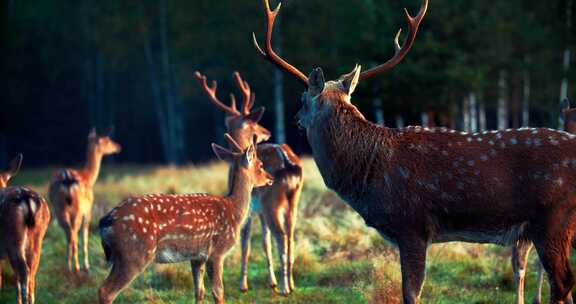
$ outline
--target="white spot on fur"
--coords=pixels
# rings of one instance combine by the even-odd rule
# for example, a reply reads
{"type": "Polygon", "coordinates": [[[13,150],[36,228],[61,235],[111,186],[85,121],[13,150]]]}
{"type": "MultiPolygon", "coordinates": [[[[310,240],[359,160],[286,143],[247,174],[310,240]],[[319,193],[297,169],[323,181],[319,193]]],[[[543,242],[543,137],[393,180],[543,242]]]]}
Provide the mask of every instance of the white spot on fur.
{"type": "Polygon", "coordinates": [[[132,214],[131,215],[125,216],[121,219],[125,221],[130,221],[135,220],[135,216],[132,214]]]}

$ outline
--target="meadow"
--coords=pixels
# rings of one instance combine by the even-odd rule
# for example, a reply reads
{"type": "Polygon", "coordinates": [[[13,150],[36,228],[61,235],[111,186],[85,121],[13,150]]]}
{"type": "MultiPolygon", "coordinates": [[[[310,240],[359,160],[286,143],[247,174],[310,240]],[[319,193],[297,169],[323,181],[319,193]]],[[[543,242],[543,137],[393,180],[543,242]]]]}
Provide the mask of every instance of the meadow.
{"type": "MultiPolygon", "coordinates": [[[[287,298],[278,295],[265,285],[266,279],[265,259],[261,247],[261,236],[258,220],[253,224],[251,266],[249,276],[251,289],[245,294],[238,290],[240,251],[237,245],[226,260],[225,275],[225,296],[227,303],[401,303],[399,258],[396,249],[380,237],[374,230],[367,227],[359,216],[332,192],[326,188],[312,159],[305,159],[305,185],[300,203],[296,240],[297,244],[295,270],[296,291],[287,298]]],[[[98,219],[124,198],[134,194],[157,193],[204,193],[223,194],[226,188],[227,166],[220,161],[196,166],[192,165],[181,167],[104,166],[95,190],[96,195],[90,242],[90,250],[92,269],[90,274],[73,275],[66,272],[65,265],[66,246],[63,230],[55,223],[50,225],[44,244],[38,277],[37,303],[97,303],[97,289],[108,273],[97,229],[98,219]]],[[[422,296],[423,303],[511,303],[514,298],[514,283],[510,262],[510,249],[505,247],[456,243],[431,245],[428,254],[427,277],[422,296]]],[[[189,263],[166,265],[153,264],[122,293],[115,303],[192,303],[194,296],[189,263]]],[[[45,195],[48,181],[55,168],[24,170],[13,180],[12,185],[28,185],[45,195]]],[[[0,303],[15,303],[14,277],[9,265],[3,265],[4,286],[0,293],[0,303]]],[[[531,254],[530,268],[527,275],[527,295],[529,302],[534,294],[535,272],[535,253],[531,254]]],[[[210,295],[210,283],[207,279],[207,303],[213,302],[210,295]]],[[[548,287],[545,283],[545,303],[548,295],[548,287]]]]}

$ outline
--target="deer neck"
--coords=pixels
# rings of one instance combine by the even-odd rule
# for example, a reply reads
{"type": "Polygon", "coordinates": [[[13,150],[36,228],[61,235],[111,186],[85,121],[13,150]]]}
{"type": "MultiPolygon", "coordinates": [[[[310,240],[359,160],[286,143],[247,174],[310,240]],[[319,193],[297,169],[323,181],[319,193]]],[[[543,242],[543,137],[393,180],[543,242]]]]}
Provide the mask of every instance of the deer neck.
{"type": "MultiPolygon", "coordinates": [[[[313,152],[313,156],[325,183],[328,187],[336,192],[351,204],[359,201],[369,187],[370,177],[374,175],[374,164],[390,158],[394,151],[393,138],[394,130],[376,125],[366,120],[358,110],[352,105],[345,104],[336,107],[316,120],[307,130],[307,136],[313,152]]],[[[378,167],[381,171],[386,169],[378,167]]]]}
{"type": "Polygon", "coordinates": [[[83,175],[88,183],[90,185],[94,185],[98,177],[100,170],[101,163],[103,156],[101,153],[97,152],[95,148],[90,145],[87,152],[86,162],[82,171],[83,175]]]}
{"type": "Polygon", "coordinates": [[[227,196],[233,203],[235,208],[237,208],[240,212],[240,216],[239,218],[242,224],[249,213],[250,205],[251,195],[253,188],[253,184],[250,179],[245,169],[240,168],[239,169],[235,163],[229,173],[229,191],[227,196]]]}

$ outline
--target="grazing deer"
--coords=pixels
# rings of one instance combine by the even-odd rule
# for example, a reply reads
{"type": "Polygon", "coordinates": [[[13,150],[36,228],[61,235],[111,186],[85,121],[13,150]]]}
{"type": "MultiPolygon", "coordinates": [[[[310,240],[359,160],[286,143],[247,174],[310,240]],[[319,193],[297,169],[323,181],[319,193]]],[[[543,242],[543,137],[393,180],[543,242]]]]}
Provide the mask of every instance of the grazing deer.
{"type": "Polygon", "coordinates": [[[424,0],[417,17],[406,14],[409,30],[406,40],[400,46],[398,34],[394,44],[396,52],[388,62],[361,73],[361,66],[333,81],[326,81],[321,68],[314,69],[308,77],[277,55],[272,48],[273,25],[280,8],[271,11],[268,1],[264,0],[267,19],[266,42],[264,50],[259,47],[254,36],[256,47],[262,56],[287,73],[296,77],[306,88],[302,98],[302,107],[297,116],[299,125],[304,128],[316,163],[326,185],[337,193],[362,216],[368,226],[375,228],[381,235],[397,245],[399,249],[402,274],[403,299],[405,303],[419,303],[424,280],[427,248],[430,243],[457,241],[511,245],[522,239],[533,242],[549,278],[551,289],[551,303],[564,303],[575,281],[570,266],[569,255],[576,226],[575,216],[576,202],[576,136],[562,131],[540,128],[528,128],[470,133],[440,128],[411,127],[394,129],[377,125],[367,120],[351,102],[351,96],[360,80],[366,80],[390,69],[400,63],[413,45],[418,28],[426,13],[428,1],[424,0]]]}
{"type": "MultiPolygon", "coordinates": [[[[274,271],[270,233],[271,231],[278,245],[278,250],[282,267],[280,292],[284,295],[288,295],[295,288],[293,276],[294,254],[294,232],[296,224],[299,199],[303,185],[303,169],[299,158],[287,144],[257,144],[258,156],[262,161],[266,170],[274,175],[274,182],[271,186],[258,188],[253,191],[251,213],[241,231],[242,259],[240,285],[241,291],[246,292],[248,288],[248,263],[250,252],[250,239],[252,219],[252,214],[259,214],[262,229],[263,247],[267,259],[268,277],[268,283],[271,288],[276,289],[277,283],[274,271]]],[[[208,86],[206,77],[196,72],[196,77],[200,85],[215,105],[227,114],[225,121],[228,133],[232,134],[233,139],[244,149],[251,144],[246,139],[256,135],[259,143],[268,140],[271,132],[258,124],[264,111],[263,107],[253,110],[255,95],[251,91],[248,83],[243,80],[238,72],[234,73],[235,82],[243,94],[242,112],[237,110],[235,97],[231,94],[231,105],[227,106],[216,97],[217,82],[213,81],[212,87],[208,86]]]]}
{"type": "Polygon", "coordinates": [[[15,175],[19,168],[22,160],[21,153],[12,162],[8,171],[0,173],[0,260],[8,259],[16,276],[17,286],[17,304],[33,304],[35,300],[36,277],[41,255],[42,244],[50,219],[50,211],[44,199],[35,192],[25,187],[7,187],[8,180],[15,175]]]}
{"type": "Polygon", "coordinates": [[[255,142],[244,150],[226,133],[226,138],[233,150],[231,151],[212,143],[213,152],[221,159],[231,163],[229,190],[228,195],[224,197],[204,194],[180,195],[151,195],[127,199],[100,220],[100,233],[106,258],[112,265],[112,270],[99,290],[100,303],[111,303],[122,289],[126,286],[150,263],[154,260],[158,263],[174,263],[186,261],[191,262],[197,304],[203,300],[204,293],[203,278],[206,262],[211,261],[212,293],[216,303],[224,303],[224,292],[222,279],[224,258],[237,240],[241,228],[249,213],[252,188],[272,184],[272,176],[264,170],[261,162],[257,157],[255,142]]]}
{"type": "Polygon", "coordinates": [[[64,229],[67,240],[67,267],[68,271],[78,273],[80,269],[78,259],[78,233],[82,228],[84,262],[83,267],[88,272],[90,268],[88,251],[89,241],[89,228],[91,220],[92,209],[94,197],[93,191],[93,187],[98,177],[103,156],[121,152],[121,146],[115,142],[107,135],[99,136],[93,128],[88,135],[87,155],[87,159],[83,168],[78,170],[70,169],[65,169],[61,170],[55,174],[49,188],[49,197],[60,226],[64,229]]]}
{"type": "MultiPolygon", "coordinates": [[[[525,304],[524,298],[525,276],[527,267],[528,257],[533,245],[530,241],[521,240],[514,245],[512,251],[512,265],[516,286],[516,304],[525,304]]],[[[571,108],[569,99],[567,99],[561,103],[561,108],[564,124],[564,130],[572,134],[576,134],[576,109],[571,108]]],[[[544,270],[541,263],[538,263],[536,289],[536,291],[533,303],[536,304],[540,304],[541,302],[542,287],[544,278],[544,270]]],[[[571,291],[566,298],[566,304],[573,304],[571,291]]]]}

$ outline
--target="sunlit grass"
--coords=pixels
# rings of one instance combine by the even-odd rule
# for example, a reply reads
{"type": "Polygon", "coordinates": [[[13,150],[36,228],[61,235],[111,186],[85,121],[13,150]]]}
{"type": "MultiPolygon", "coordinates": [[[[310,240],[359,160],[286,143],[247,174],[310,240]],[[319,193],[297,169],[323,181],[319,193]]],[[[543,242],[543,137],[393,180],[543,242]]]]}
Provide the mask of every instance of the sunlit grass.
{"type": "MultiPolygon", "coordinates": [[[[295,277],[298,290],[288,298],[276,295],[266,286],[267,274],[261,247],[259,225],[254,223],[250,275],[251,290],[244,295],[238,289],[240,251],[237,245],[226,259],[225,278],[226,302],[232,303],[401,303],[401,279],[397,251],[372,229],[366,227],[363,220],[334,194],[326,189],[313,161],[306,158],[304,172],[306,181],[300,205],[298,220],[295,277]]],[[[150,193],[179,193],[200,192],[223,194],[226,188],[227,166],[222,163],[211,163],[203,166],[167,167],[140,167],[130,166],[104,167],[96,189],[96,200],[90,245],[92,268],[90,275],[72,276],[65,272],[65,241],[63,231],[55,224],[51,225],[46,237],[38,280],[37,303],[97,303],[97,289],[108,273],[96,228],[98,219],[122,199],[131,195],[150,193]]],[[[428,254],[427,279],[423,293],[423,303],[510,303],[513,299],[514,284],[509,259],[511,250],[501,247],[452,243],[431,246],[428,254]]],[[[194,297],[189,262],[169,265],[152,265],[125,290],[115,303],[190,303],[194,297]]],[[[14,180],[14,184],[28,184],[45,195],[48,181],[54,169],[24,171],[14,180]]],[[[12,272],[6,264],[4,270],[6,282],[0,294],[0,303],[15,303],[15,292],[12,272]]],[[[530,300],[534,291],[535,273],[528,271],[527,294],[530,300]]],[[[206,280],[207,298],[209,298],[210,282],[206,280]]]]}

